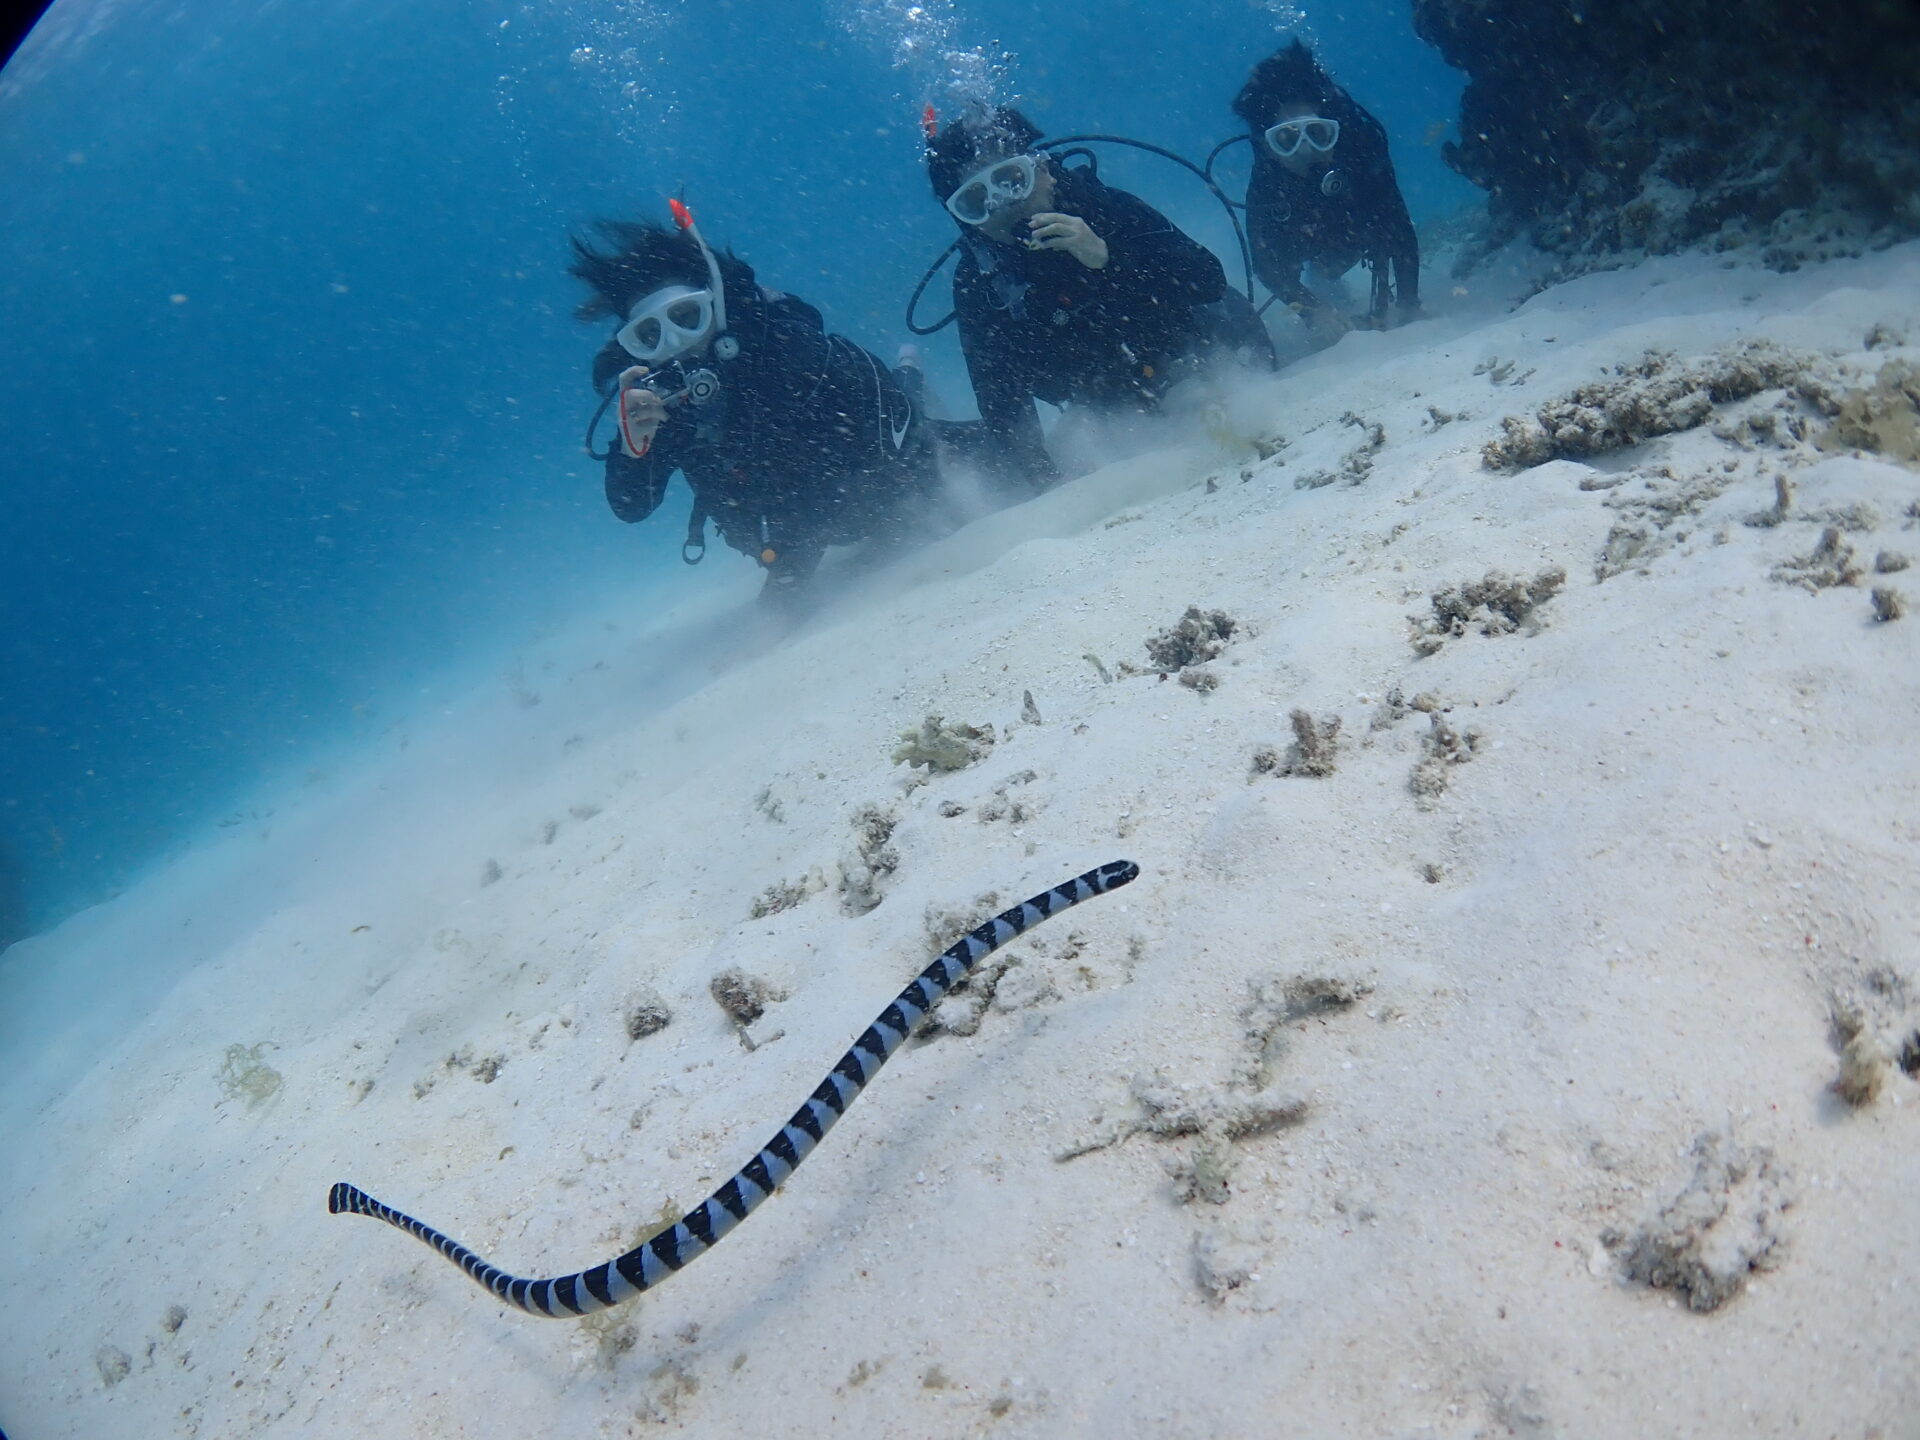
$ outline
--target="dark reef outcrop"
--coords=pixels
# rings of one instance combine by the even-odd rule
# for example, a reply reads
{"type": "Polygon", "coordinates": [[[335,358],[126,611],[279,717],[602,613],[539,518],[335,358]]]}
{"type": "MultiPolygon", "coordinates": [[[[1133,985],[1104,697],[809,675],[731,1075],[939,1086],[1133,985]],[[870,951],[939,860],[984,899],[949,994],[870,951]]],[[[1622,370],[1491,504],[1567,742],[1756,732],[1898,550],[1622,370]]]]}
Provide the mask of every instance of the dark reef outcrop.
{"type": "Polygon", "coordinates": [[[1411,0],[1416,31],[1470,78],[1460,107],[1460,139],[1445,148],[1449,165],[1489,193],[1492,244],[1523,234],[1580,270],[1616,254],[1758,243],[1781,269],[1826,254],[1853,252],[1920,232],[1920,10],[1909,0],[1411,0]]]}

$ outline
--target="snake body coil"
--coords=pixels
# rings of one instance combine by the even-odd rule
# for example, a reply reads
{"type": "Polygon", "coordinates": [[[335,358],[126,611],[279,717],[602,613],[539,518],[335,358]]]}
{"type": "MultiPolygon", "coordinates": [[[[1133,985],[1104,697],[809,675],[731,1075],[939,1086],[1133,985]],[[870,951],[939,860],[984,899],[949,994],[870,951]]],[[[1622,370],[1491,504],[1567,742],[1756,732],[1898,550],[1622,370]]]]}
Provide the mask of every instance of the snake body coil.
{"type": "Polygon", "coordinates": [[[1080,903],[1130,883],[1140,872],[1132,862],[1119,861],[1100,866],[997,915],[942,952],[864,1031],[807,1100],[759,1152],[699,1206],[633,1250],[586,1271],[547,1280],[513,1277],[434,1228],[386,1205],[347,1182],[335,1183],[328,1196],[330,1214],[350,1213],[378,1218],[426,1242],[500,1299],[536,1316],[573,1318],[616,1306],[655,1286],[717,1243],[791,1175],[924,1017],[985,957],[1038,923],[1080,903]]]}

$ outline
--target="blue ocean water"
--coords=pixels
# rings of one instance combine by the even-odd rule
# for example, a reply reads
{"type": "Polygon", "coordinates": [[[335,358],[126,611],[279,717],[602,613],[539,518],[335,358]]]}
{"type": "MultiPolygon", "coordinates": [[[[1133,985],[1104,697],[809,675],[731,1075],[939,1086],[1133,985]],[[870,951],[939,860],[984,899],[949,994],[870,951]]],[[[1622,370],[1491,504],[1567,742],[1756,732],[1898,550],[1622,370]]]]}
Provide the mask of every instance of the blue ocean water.
{"type": "MultiPolygon", "coordinates": [[[[1226,105],[1251,65],[1291,32],[1307,36],[1333,74],[1386,123],[1415,219],[1447,214],[1477,197],[1440,163],[1437,139],[1457,112],[1460,80],[1413,36],[1405,0],[1300,9],[1281,0],[1200,3],[835,0],[600,0],[596,3],[58,0],[0,78],[0,310],[0,444],[7,500],[0,555],[0,867],[13,872],[35,927],[104,897],[318,754],[378,734],[461,661],[484,660],[585,604],[657,605],[679,581],[680,510],[633,530],[612,520],[579,439],[592,406],[586,367],[603,336],[575,322],[565,241],[597,215],[664,215],[664,195],[685,194],[710,235],[825,311],[831,327],[891,355],[909,290],[952,233],[918,166],[920,109],[980,97],[1017,102],[1051,133],[1120,132],[1199,158],[1235,129],[1226,105]]],[[[1226,252],[1231,232],[1199,184],[1163,160],[1109,150],[1102,168],[1226,252]]],[[[928,345],[937,379],[959,375],[949,332],[928,345]]]]}

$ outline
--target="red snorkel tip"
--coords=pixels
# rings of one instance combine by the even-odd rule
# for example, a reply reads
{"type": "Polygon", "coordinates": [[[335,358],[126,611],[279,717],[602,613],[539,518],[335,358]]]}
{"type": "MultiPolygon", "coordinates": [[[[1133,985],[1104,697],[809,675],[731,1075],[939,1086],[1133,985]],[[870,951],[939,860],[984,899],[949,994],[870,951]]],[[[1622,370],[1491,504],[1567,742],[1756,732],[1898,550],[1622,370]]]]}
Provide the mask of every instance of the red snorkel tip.
{"type": "Polygon", "coordinates": [[[690,229],[694,223],[694,218],[690,210],[677,198],[669,198],[669,206],[676,223],[683,230],[690,229]]]}
{"type": "Polygon", "coordinates": [[[926,139],[930,142],[936,138],[938,133],[938,118],[934,105],[930,102],[925,105],[921,117],[921,126],[926,139]]]}

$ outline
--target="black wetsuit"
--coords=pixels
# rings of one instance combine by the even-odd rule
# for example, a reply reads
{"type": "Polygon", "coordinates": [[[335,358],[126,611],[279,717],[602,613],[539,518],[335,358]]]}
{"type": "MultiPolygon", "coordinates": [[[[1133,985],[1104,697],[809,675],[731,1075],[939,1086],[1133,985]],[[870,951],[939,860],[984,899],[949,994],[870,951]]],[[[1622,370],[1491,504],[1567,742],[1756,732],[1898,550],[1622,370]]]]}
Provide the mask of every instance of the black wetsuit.
{"type": "MultiPolygon", "coordinates": [[[[675,403],[644,458],[630,458],[616,442],[606,462],[606,496],[615,516],[628,523],[644,520],[658,508],[673,472],[682,472],[695,496],[686,555],[697,557],[708,518],[731,548],[759,559],[776,585],[810,574],[827,545],[895,535],[916,503],[933,492],[936,470],[931,439],[899,376],[854,341],[826,333],[820,312],[794,297],[763,290],[749,296],[729,296],[729,332],[741,347],[733,360],[689,359],[685,370],[709,369],[720,378],[719,392],[712,401],[675,403]]],[[[595,385],[604,395],[633,360],[614,342],[595,360],[595,385]]]]}
{"type": "Polygon", "coordinates": [[[1145,202],[1079,171],[1056,167],[1054,210],[1081,218],[1108,247],[1107,266],[1094,271],[1062,250],[1034,250],[966,230],[953,284],[960,339],[983,424],[983,461],[1042,487],[1058,477],[1045,448],[1033,400],[1100,407],[1152,408],[1180,371],[1179,363],[1215,349],[1243,347],[1270,364],[1272,349],[1249,304],[1228,286],[1219,260],[1145,202]]]}
{"type": "Polygon", "coordinates": [[[1302,280],[1302,267],[1311,262],[1336,275],[1362,262],[1373,271],[1369,314],[1375,325],[1394,320],[1412,319],[1419,307],[1418,241],[1392,166],[1385,131],[1366,110],[1351,101],[1322,110],[1341,125],[1339,141],[1307,177],[1294,174],[1269,153],[1262,134],[1253,135],[1254,162],[1247,194],[1247,224],[1256,274],[1282,302],[1307,311],[1323,305],[1302,280]],[[1323,176],[1330,171],[1340,177],[1335,186],[1323,188],[1323,176]]]}

